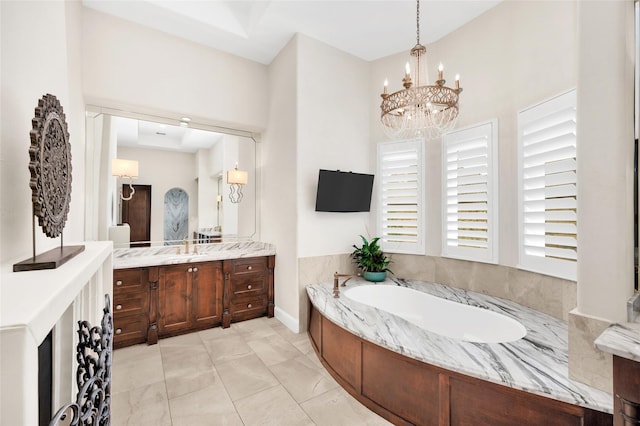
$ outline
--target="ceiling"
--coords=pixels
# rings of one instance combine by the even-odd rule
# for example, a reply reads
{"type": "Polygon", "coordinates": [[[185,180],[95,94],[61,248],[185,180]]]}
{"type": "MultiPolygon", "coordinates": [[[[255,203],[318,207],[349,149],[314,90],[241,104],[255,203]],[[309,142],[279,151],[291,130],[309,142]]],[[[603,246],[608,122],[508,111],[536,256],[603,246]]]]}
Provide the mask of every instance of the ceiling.
{"type": "MultiPolygon", "coordinates": [[[[411,49],[416,42],[416,2],[411,0],[164,0],[81,0],[85,6],[112,15],[201,44],[265,64],[270,64],[295,33],[301,33],[368,61],[374,60],[411,49]]],[[[451,32],[498,4],[502,0],[423,0],[420,6],[420,40],[422,44],[429,44],[451,32]]]]}
{"type": "Polygon", "coordinates": [[[194,153],[201,149],[208,149],[214,146],[218,141],[222,139],[223,135],[219,133],[191,128],[187,126],[176,126],[172,125],[121,117],[112,117],[112,123],[116,129],[117,145],[121,146],[146,149],[157,149],[171,151],[194,153]]]}

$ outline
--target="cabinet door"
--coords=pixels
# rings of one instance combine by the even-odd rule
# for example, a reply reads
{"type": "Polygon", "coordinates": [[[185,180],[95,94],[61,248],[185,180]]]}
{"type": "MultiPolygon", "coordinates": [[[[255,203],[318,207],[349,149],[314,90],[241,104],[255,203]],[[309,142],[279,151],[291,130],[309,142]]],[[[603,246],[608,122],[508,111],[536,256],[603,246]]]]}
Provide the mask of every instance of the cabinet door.
{"type": "Polygon", "coordinates": [[[160,267],[159,274],[158,309],[158,331],[160,335],[166,335],[171,333],[189,329],[191,327],[192,319],[191,296],[192,292],[191,285],[192,266],[187,264],[182,265],[166,266],[160,267]]]}
{"type": "Polygon", "coordinates": [[[199,328],[209,327],[220,324],[222,319],[222,286],[223,282],[222,269],[222,262],[207,262],[193,265],[192,279],[194,327],[199,328]]]}

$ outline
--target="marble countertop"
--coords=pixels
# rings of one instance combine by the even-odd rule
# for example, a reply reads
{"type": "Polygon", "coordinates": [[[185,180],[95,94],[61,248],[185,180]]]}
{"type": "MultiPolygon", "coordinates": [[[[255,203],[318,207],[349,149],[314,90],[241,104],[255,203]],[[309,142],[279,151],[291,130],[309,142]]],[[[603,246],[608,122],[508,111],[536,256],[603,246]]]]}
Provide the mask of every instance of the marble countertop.
{"type": "Polygon", "coordinates": [[[189,245],[190,254],[184,254],[184,245],[161,246],[157,247],[123,248],[113,250],[113,269],[119,269],[198,262],[254,257],[268,256],[276,254],[275,246],[267,243],[252,241],[245,241],[241,242],[197,244],[197,254],[193,254],[194,244],[189,245]]]}
{"type": "MultiPolygon", "coordinates": [[[[475,343],[448,338],[422,329],[393,314],[353,301],[344,295],[342,286],[340,298],[334,298],[332,294],[333,282],[307,285],[307,293],[312,303],[325,317],[362,338],[383,347],[429,364],[474,377],[573,404],[605,412],[612,413],[613,405],[612,395],[568,378],[568,327],[566,322],[510,301],[449,286],[424,282],[388,278],[384,283],[401,285],[464,304],[485,308],[517,320],[527,328],[527,335],[518,341],[507,343],[475,343]]],[[[349,280],[346,288],[372,284],[360,278],[349,280]]]]}
{"type": "Polygon", "coordinates": [[[606,352],[635,361],[640,362],[640,323],[625,323],[621,324],[613,324],[606,329],[595,341],[595,346],[602,351],[606,352]]]}

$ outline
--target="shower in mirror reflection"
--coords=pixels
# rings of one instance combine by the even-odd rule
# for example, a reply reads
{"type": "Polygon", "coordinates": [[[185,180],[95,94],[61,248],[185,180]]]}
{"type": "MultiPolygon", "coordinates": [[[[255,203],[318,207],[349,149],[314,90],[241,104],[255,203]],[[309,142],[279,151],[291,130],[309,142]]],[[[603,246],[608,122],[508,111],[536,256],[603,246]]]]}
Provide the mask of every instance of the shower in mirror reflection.
{"type": "Polygon", "coordinates": [[[244,171],[238,170],[238,164],[236,163],[234,170],[227,171],[227,182],[230,186],[230,194],[229,196],[232,203],[240,203],[243,197],[242,189],[244,185],[246,185],[248,181],[248,172],[244,171]]]}

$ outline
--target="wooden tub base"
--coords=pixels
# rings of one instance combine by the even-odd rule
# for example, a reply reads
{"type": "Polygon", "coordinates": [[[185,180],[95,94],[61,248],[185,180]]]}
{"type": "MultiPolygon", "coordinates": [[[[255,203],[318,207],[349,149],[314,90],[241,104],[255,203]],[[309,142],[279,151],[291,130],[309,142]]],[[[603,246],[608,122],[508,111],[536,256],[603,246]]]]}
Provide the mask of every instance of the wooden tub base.
{"type": "Polygon", "coordinates": [[[447,370],[407,357],[364,340],[331,322],[311,305],[310,312],[309,332],[312,345],[323,365],[340,385],[365,406],[396,425],[450,425],[497,426],[530,425],[534,426],[563,425],[587,426],[592,425],[613,425],[613,417],[609,414],[518,390],[447,370]]]}

